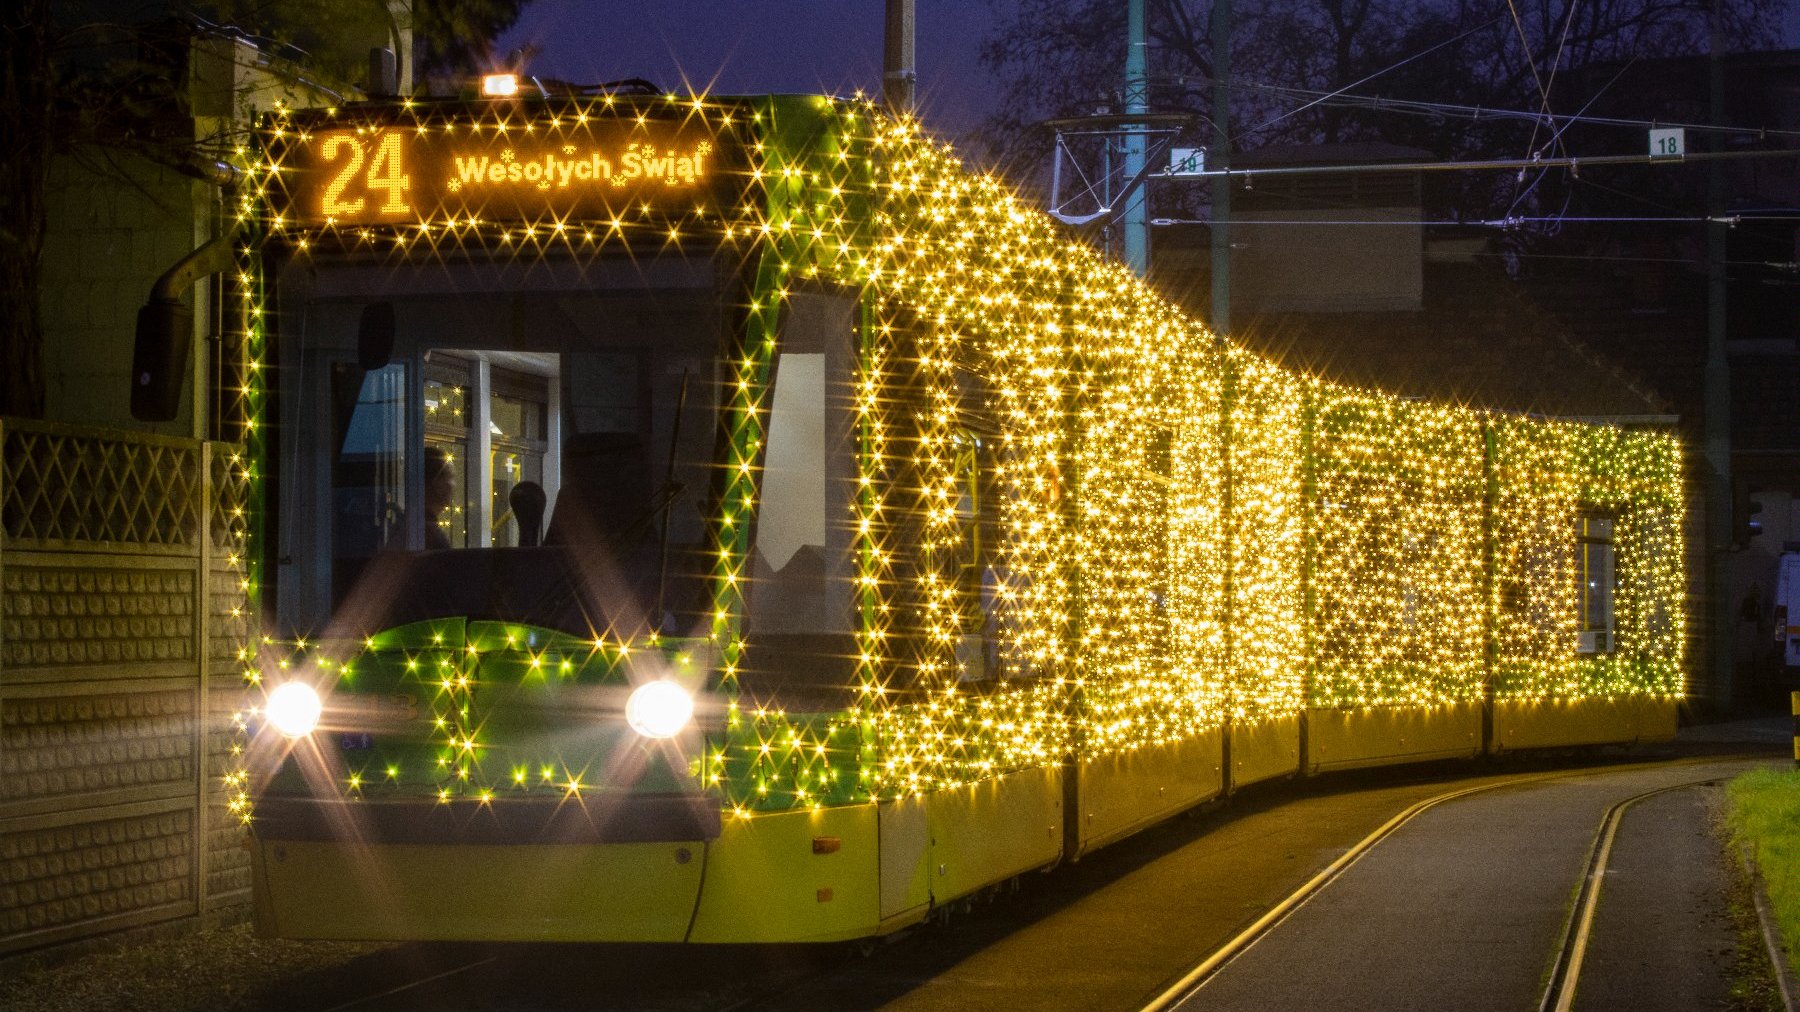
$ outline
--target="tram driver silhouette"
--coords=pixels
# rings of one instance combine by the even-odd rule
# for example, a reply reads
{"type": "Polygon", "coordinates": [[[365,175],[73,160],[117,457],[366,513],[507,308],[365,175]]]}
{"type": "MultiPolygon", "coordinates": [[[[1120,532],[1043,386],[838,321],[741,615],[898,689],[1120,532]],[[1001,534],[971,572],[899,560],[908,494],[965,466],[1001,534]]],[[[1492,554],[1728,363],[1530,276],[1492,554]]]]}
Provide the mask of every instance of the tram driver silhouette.
{"type": "Polygon", "coordinates": [[[442,447],[430,446],[425,449],[424,470],[424,548],[429,549],[447,549],[451,547],[445,523],[449,518],[446,513],[453,501],[455,493],[455,478],[451,454],[442,447]]]}

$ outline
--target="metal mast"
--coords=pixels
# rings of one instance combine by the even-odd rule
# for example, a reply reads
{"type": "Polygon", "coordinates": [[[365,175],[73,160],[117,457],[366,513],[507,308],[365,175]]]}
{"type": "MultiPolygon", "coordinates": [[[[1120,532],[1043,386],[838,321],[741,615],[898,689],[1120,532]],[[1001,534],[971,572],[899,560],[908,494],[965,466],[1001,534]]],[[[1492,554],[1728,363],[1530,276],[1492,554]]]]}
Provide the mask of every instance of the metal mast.
{"type": "MultiPolygon", "coordinates": [[[[1125,68],[1124,109],[1127,116],[1146,113],[1148,109],[1147,80],[1147,49],[1144,0],[1128,0],[1128,43],[1125,68]]],[[[1141,278],[1147,274],[1148,260],[1147,186],[1124,195],[1125,205],[1121,216],[1123,239],[1123,263],[1141,278]]],[[[1139,130],[1140,124],[1132,122],[1126,126],[1124,175],[1127,180],[1135,180],[1145,168],[1146,136],[1139,130]]]]}
{"type": "Polygon", "coordinates": [[[883,89],[885,102],[890,110],[896,113],[912,114],[915,107],[916,75],[915,26],[915,0],[886,0],[883,89]]]}

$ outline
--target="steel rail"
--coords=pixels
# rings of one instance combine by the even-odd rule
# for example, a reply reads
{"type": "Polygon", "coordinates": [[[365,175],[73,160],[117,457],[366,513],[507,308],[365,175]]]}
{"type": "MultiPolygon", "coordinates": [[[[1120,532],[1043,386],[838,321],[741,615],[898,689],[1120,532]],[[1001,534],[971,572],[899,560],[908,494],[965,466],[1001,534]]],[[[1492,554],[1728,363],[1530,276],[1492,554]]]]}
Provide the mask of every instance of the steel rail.
{"type": "Polygon", "coordinates": [[[1540,1012],[1568,1012],[1572,1009],[1583,961],[1597,913],[1601,889],[1618,829],[1626,812],[1638,802],[1667,793],[1722,782],[1723,778],[1715,776],[1699,780],[1656,788],[1618,801],[1607,810],[1590,848],[1584,877],[1569,920],[1565,925],[1548,985],[1539,1006],[1540,1012]]]}
{"type": "Polygon", "coordinates": [[[1369,834],[1292,893],[1271,907],[1247,927],[1222,945],[1176,982],[1143,1006],[1143,1012],[1163,1012],[1183,1002],[1201,987],[1211,976],[1296,911],[1382,841],[1412,819],[1437,805],[1478,793],[1550,779],[1555,775],[1539,775],[1461,789],[1422,800],[1401,811],[1369,834]]]}
{"type": "Polygon", "coordinates": [[[495,961],[499,957],[489,956],[484,958],[432,974],[428,976],[378,992],[354,998],[348,1001],[330,1007],[322,1012],[339,1012],[343,1010],[366,1006],[409,990],[476,969],[495,961]]]}
{"type": "MultiPolygon", "coordinates": [[[[1376,846],[1408,822],[1436,806],[1479,793],[1549,781],[1571,779],[1600,772],[1591,767],[1518,777],[1453,791],[1417,801],[1388,820],[1218,948],[1195,967],[1142,1006],[1142,1012],[1166,1012],[1192,997],[1212,976],[1290,916],[1376,846]]],[[[1673,761],[1660,768],[1728,762],[1731,757],[1707,756],[1673,761]]],[[[1702,780],[1648,792],[1652,794],[1720,780],[1716,775],[1702,780]]]]}
{"type": "MultiPolygon", "coordinates": [[[[1424,812],[1439,805],[1479,793],[1577,777],[1603,772],[1590,767],[1506,778],[1493,783],[1458,789],[1415,802],[1388,820],[1217,949],[1191,971],[1143,1006],[1144,1012],[1164,1012],[1192,996],[1213,975],[1310,900],[1387,837],[1424,812]]],[[[1611,808],[1590,852],[1588,882],[1571,923],[1592,924],[1592,910],[1597,904],[1598,880],[1604,871],[1604,864],[1594,871],[1594,851],[1609,851],[1619,812],[1637,801],[1660,793],[1721,781],[1716,775],[1701,780],[1664,787],[1629,798],[1611,808]]],[[[376,992],[354,997],[324,1011],[333,1012],[366,1007],[399,994],[486,966],[498,957],[490,955],[376,992]]],[[[755,1007],[773,998],[793,993],[798,985],[826,976],[841,966],[809,969],[766,983],[722,1008],[735,1010],[755,1007]]],[[[1662,768],[1730,761],[1730,757],[1708,756],[1673,761],[1662,768]]],[[[1566,927],[1562,948],[1568,948],[1572,931],[1566,927]]],[[[1567,989],[1572,1001],[1573,987],[1567,989]]]]}

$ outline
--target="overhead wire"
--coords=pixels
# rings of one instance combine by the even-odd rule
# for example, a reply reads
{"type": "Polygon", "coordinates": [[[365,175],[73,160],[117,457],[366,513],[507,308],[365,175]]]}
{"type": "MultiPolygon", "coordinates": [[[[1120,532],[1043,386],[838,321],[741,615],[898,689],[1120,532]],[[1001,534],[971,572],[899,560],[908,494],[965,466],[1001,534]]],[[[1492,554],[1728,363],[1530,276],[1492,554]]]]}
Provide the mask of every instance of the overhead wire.
{"type": "Polygon", "coordinates": [[[1652,128],[1678,128],[1693,132],[1706,132],[1756,136],[1760,138],[1800,137],[1800,129],[1595,116],[1553,114],[1547,117],[1540,113],[1492,107],[1353,94],[1343,90],[1327,93],[1312,89],[1247,81],[1234,85],[1240,88],[1320,98],[1323,104],[1424,116],[1463,118],[1473,121],[1490,118],[1541,121],[1545,120],[1570,126],[1577,124],[1647,129],[1652,128]]]}
{"type": "MultiPolygon", "coordinates": [[[[1576,120],[1572,119],[1560,125],[1553,118],[1549,122],[1553,132],[1549,141],[1534,153],[1540,154],[1547,150],[1560,150],[1566,154],[1568,150],[1562,143],[1562,136],[1576,120]]],[[[1576,115],[1578,117],[1589,109],[1608,90],[1619,80],[1636,59],[1635,54],[1609,81],[1594,92],[1576,115]]],[[[1568,30],[1577,4],[1575,0],[1571,0],[1569,7],[1569,18],[1565,20],[1564,33],[1559,43],[1556,61],[1551,70],[1551,85],[1552,89],[1566,43],[1568,30]]],[[[1548,170],[1539,170],[1531,185],[1521,193],[1516,194],[1508,208],[1507,214],[1511,215],[1521,202],[1529,196],[1548,175],[1548,170]]],[[[1573,186],[1564,195],[1561,213],[1566,213],[1573,196],[1573,186]]],[[[1546,115],[1554,116],[1546,101],[1545,111],[1546,115]]],[[[1526,170],[1521,169],[1518,178],[1522,181],[1526,170]]],[[[1534,142],[1536,128],[1534,124],[1534,142]]],[[[1579,179],[1578,173],[1574,178],[1579,179]]]]}
{"type": "MultiPolygon", "coordinates": [[[[1562,223],[1587,224],[1683,224],[1718,223],[1736,227],[1747,219],[1743,213],[1716,216],[1700,215],[1635,216],[1623,215],[1516,215],[1497,218],[1469,219],[1381,218],[1353,219],[1276,219],[1270,218],[1240,219],[1233,225],[1256,226],[1297,226],[1310,227],[1347,225],[1372,226],[1512,228],[1525,224],[1554,221],[1562,223]]],[[[1149,220],[1152,226],[1210,224],[1210,220],[1162,217],[1149,220]]],[[[1800,222],[1800,214],[1752,214],[1749,219],[1758,222],[1800,222]]]]}
{"type": "MultiPolygon", "coordinates": [[[[1538,69],[1536,57],[1532,50],[1514,0],[1507,0],[1507,6],[1518,35],[1527,65],[1530,69],[1533,80],[1537,87],[1543,111],[1546,115],[1551,113],[1548,90],[1538,69]]],[[[1535,143],[1535,129],[1533,139],[1535,143]]]]}
{"type": "MultiPolygon", "coordinates": [[[[1522,52],[1539,94],[1541,110],[1545,116],[1554,115],[1550,106],[1548,89],[1538,69],[1536,56],[1526,35],[1522,20],[1519,15],[1514,0],[1507,0],[1507,5],[1519,38],[1522,52]]],[[[1508,208],[1508,216],[1535,187],[1537,180],[1521,191],[1519,187],[1523,184],[1525,172],[1521,170],[1514,184],[1514,190],[1508,208]]],[[[1523,157],[1528,158],[1541,154],[1536,144],[1539,130],[1544,122],[1540,119],[1533,119],[1531,135],[1526,144],[1523,157]]]]}
{"type": "Polygon", "coordinates": [[[1300,113],[1335,96],[1399,69],[1440,49],[1460,41],[1500,20],[1502,16],[1498,15],[1488,21],[1472,27],[1459,34],[1406,57],[1395,63],[1299,107],[1265,121],[1244,133],[1254,133],[1300,113]]]}
{"type": "MultiPolygon", "coordinates": [[[[1549,93],[1553,91],[1556,78],[1560,70],[1561,62],[1565,50],[1569,32],[1575,12],[1579,5],[1579,0],[1569,0],[1563,31],[1559,39],[1556,53],[1551,63],[1544,99],[1544,112],[1548,115],[1553,114],[1550,106],[1549,93]]],[[[1546,145],[1547,150],[1558,144],[1562,131],[1553,131],[1551,139],[1546,145]]]]}
{"type": "Polygon", "coordinates": [[[1577,180],[1578,184],[1591,188],[1600,190],[1639,204],[1665,211],[1679,211],[1678,206],[1662,201],[1654,200],[1641,194],[1611,186],[1588,178],[1584,177],[1577,180]]]}
{"type": "MultiPolygon", "coordinates": [[[[1639,61],[1634,54],[1573,115],[1559,115],[1551,108],[1550,95],[1580,0],[1569,0],[1548,83],[1540,71],[1515,1],[1507,0],[1507,11],[1337,89],[1325,91],[1242,81],[1238,86],[1254,90],[1309,97],[1303,104],[1267,119],[1245,132],[1257,132],[1320,105],[1336,105],[1432,116],[1456,115],[1475,120],[1483,118],[1525,119],[1533,123],[1532,136],[1527,145],[1527,158],[1536,161],[1545,151],[1564,150],[1564,134],[1576,124],[1646,128],[1677,126],[1709,131],[1768,136],[1800,136],[1800,131],[1712,124],[1669,124],[1662,121],[1589,116],[1587,111],[1639,61]],[[1356,94],[1351,90],[1390,73],[1491,26],[1510,14],[1540,98],[1540,111],[1530,112],[1414,100],[1397,100],[1356,94]],[[1553,132],[1542,147],[1537,145],[1537,133],[1547,125],[1553,132]]],[[[1554,215],[1523,216],[1512,214],[1548,175],[1549,168],[1564,167],[1576,182],[1580,182],[1578,159],[1569,156],[1544,165],[1530,184],[1511,198],[1506,214],[1492,221],[1515,226],[1522,223],[1556,224],[1606,220],[1624,221],[1649,219],[1609,219],[1570,217],[1565,213],[1573,197],[1573,188],[1564,197],[1562,211],[1554,215]]],[[[1088,194],[1097,186],[1077,164],[1088,194]]],[[[1535,165],[1520,166],[1516,186],[1535,165]]],[[[1715,219],[1669,217],[1665,221],[1707,221],[1715,219]]],[[[1177,77],[1176,84],[1186,87],[1187,79],[1177,77]]],[[[1172,223],[1165,218],[1156,224],[1172,223]]]]}

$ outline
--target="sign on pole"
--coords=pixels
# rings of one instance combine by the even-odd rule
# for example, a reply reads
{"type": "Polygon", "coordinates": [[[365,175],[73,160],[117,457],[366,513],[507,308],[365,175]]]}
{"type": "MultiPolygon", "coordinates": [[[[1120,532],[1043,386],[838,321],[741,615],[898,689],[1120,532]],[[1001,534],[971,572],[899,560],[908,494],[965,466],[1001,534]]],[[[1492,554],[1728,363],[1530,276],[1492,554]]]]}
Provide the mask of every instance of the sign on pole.
{"type": "Polygon", "coordinates": [[[1653,158],[1677,158],[1685,156],[1685,130],[1681,128],[1653,128],[1648,131],[1649,141],[1649,155],[1653,158]]]}
{"type": "Polygon", "coordinates": [[[1205,150],[1200,148],[1170,148],[1170,163],[1165,175],[1170,176],[1195,176],[1205,171],[1205,150]]]}

